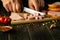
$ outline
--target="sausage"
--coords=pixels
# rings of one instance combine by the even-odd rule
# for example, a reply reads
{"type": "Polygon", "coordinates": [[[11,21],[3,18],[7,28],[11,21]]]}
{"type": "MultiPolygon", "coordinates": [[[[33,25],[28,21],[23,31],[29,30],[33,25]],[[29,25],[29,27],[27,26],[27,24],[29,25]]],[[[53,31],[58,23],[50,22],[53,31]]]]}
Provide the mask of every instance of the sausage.
{"type": "Polygon", "coordinates": [[[48,11],[48,15],[52,17],[53,18],[60,18],[60,12],[50,11],[48,11]]]}
{"type": "Polygon", "coordinates": [[[36,18],[32,15],[30,15],[29,17],[28,15],[28,20],[31,20],[36,18]]]}
{"type": "Polygon", "coordinates": [[[28,18],[28,14],[24,14],[23,16],[25,20],[28,18]]]}
{"type": "Polygon", "coordinates": [[[42,16],[38,16],[39,20],[42,20],[44,18],[42,16]]]}
{"type": "Polygon", "coordinates": [[[40,18],[36,17],[35,16],[35,20],[38,20],[40,18]]]}

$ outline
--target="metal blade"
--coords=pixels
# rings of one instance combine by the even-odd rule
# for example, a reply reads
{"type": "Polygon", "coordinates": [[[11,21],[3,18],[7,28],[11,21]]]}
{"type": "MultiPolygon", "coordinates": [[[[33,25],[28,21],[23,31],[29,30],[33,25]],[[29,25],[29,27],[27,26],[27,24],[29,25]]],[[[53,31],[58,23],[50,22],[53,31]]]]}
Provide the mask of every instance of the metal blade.
{"type": "Polygon", "coordinates": [[[42,16],[46,15],[44,14],[46,13],[36,11],[26,7],[24,7],[24,11],[29,13],[32,14],[38,13],[42,16]]]}

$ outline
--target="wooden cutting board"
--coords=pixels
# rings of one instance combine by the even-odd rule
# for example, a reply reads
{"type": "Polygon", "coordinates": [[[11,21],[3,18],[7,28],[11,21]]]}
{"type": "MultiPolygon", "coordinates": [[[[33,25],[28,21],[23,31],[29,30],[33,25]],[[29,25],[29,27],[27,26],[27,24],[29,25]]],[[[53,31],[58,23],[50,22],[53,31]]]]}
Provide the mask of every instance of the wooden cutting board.
{"type": "MultiPolygon", "coordinates": [[[[57,18],[47,18],[49,17],[39,20],[21,20],[15,21],[11,21],[11,24],[16,24],[27,23],[38,22],[42,22],[46,21],[55,20],[57,18]]],[[[17,13],[21,16],[24,16],[22,15],[26,13],[17,13]]]]}

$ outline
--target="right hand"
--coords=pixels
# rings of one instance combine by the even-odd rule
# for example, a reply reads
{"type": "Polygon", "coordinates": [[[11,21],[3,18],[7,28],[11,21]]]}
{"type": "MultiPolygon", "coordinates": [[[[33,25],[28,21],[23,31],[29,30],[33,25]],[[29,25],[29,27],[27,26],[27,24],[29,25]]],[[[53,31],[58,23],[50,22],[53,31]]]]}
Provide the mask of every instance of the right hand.
{"type": "Polygon", "coordinates": [[[40,9],[44,8],[45,4],[44,5],[44,0],[28,0],[28,2],[29,8],[33,9],[37,11],[40,11],[40,9]]]}
{"type": "Polygon", "coordinates": [[[2,0],[3,5],[7,12],[21,12],[22,10],[22,1],[20,0],[2,0]]]}

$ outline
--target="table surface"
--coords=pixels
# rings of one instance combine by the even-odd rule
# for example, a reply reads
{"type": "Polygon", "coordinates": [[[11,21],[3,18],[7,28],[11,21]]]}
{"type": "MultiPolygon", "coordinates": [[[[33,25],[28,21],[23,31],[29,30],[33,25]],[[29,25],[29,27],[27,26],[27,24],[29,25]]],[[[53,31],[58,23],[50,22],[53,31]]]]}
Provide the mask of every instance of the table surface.
{"type": "Polygon", "coordinates": [[[50,24],[45,25],[41,25],[44,23],[36,22],[38,23],[32,23],[22,24],[18,24],[12,25],[13,29],[10,31],[2,33],[4,32],[0,32],[0,40],[60,40],[60,26],[58,26],[54,28],[50,29],[50,24]]]}
{"type": "MultiPolygon", "coordinates": [[[[46,24],[46,21],[42,22],[44,21],[40,22],[40,20],[34,20],[34,23],[31,19],[32,22],[28,22],[27,24],[24,20],[25,24],[23,23],[20,22],[22,21],[14,22],[16,21],[13,22],[11,26],[13,27],[13,29],[7,32],[0,32],[0,40],[60,40],[60,26],[58,26],[54,28],[50,29],[50,25],[52,25],[48,23],[47,25],[43,25],[45,22],[46,24]],[[15,22],[15,24],[13,23],[15,22]],[[19,23],[18,24],[18,22],[19,22],[19,23]],[[14,24],[14,25],[13,26],[13,24],[14,24]]],[[[57,22],[60,24],[60,21],[57,22]]],[[[50,19],[50,18],[49,17],[49,19],[50,19]]],[[[29,19],[29,21],[30,21],[30,20],[29,19]]],[[[51,19],[51,21],[52,21],[52,20],[51,19]]],[[[49,21],[48,20],[48,22],[49,22],[49,21]]]]}

